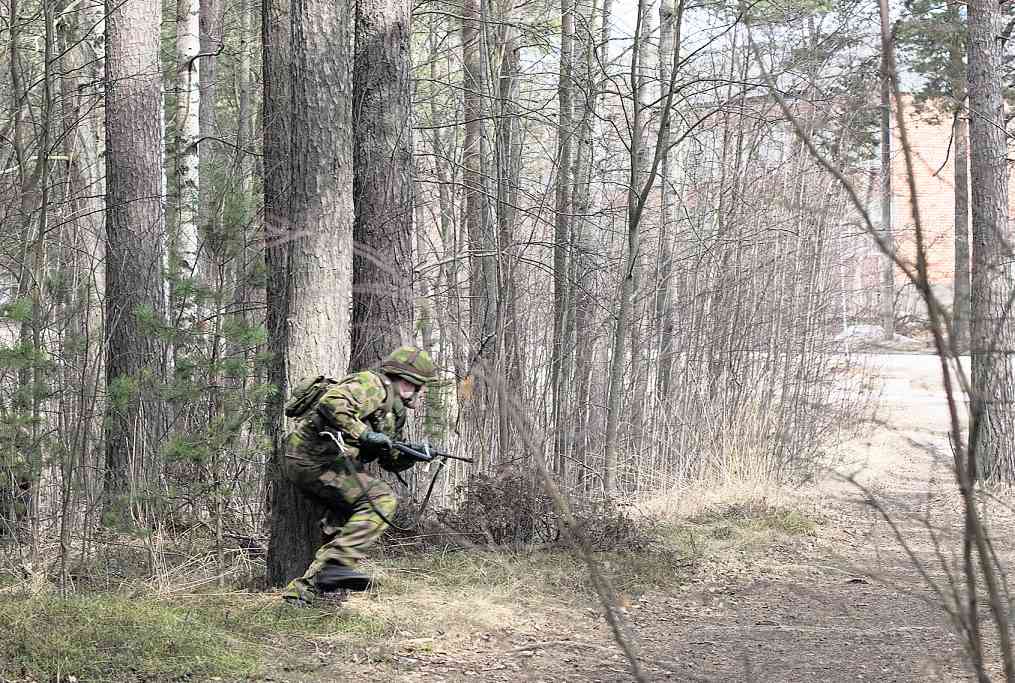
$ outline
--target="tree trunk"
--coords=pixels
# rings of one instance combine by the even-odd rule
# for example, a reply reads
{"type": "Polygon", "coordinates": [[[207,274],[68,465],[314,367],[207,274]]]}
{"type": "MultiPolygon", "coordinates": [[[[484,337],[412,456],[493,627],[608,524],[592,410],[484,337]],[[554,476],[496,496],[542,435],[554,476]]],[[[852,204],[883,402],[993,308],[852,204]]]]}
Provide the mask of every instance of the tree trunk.
{"type": "Polygon", "coordinates": [[[61,337],[60,353],[64,360],[57,379],[65,389],[60,395],[57,409],[67,456],[60,459],[61,479],[60,546],[61,578],[66,577],[71,550],[71,531],[80,526],[81,502],[90,494],[81,481],[82,473],[92,470],[91,443],[97,432],[96,394],[100,380],[100,365],[97,361],[103,350],[88,340],[102,339],[100,324],[101,317],[93,277],[101,262],[102,211],[101,191],[93,190],[102,176],[96,154],[97,117],[102,108],[95,95],[98,88],[84,89],[82,81],[91,81],[96,60],[83,29],[103,31],[81,16],[68,14],[59,24],[62,115],[63,119],[62,154],[67,159],[66,202],[69,214],[76,217],[60,230],[62,249],[59,280],[65,283],[67,295],[62,309],[66,327],[61,337]]]}
{"type": "Polygon", "coordinates": [[[881,283],[880,302],[881,322],[885,339],[892,340],[895,334],[895,265],[891,255],[894,253],[894,236],[892,216],[892,170],[891,147],[891,85],[889,67],[890,52],[893,48],[887,27],[889,18],[882,12],[881,18],[882,32],[880,86],[880,97],[881,171],[882,175],[881,198],[881,236],[884,253],[881,259],[881,283]]]}
{"type": "Polygon", "coordinates": [[[497,300],[492,251],[494,244],[491,233],[490,216],[485,187],[484,166],[487,159],[483,122],[484,110],[483,101],[486,85],[480,30],[482,23],[479,0],[463,0],[462,36],[464,68],[464,106],[465,132],[463,148],[463,181],[465,189],[466,209],[465,219],[470,251],[470,334],[472,346],[471,353],[473,364],[493,358],[495,322],[497,300]]]}
{"type": "Polygon", "coordinates": [[[554,239],[553,246],[553,332],[550,379],[552,392],[553,422],[553,464],[558,477],[564,478],[564,455],[567,439],[565,428],[565,388],[570,385],[570,377],[563,372],[565,354],[571,354],[573,345],[572,332],[565,323],[571,319],[569,310],[568,291],[569,257],[572,220],[571,196],[572,188],[571,173],[572,169],[573,109],[573,80],[574,4],[572,0],[561,0],[561,50],[558,87],[558,109],[554,239]]]}
{"type": "Polygon", "coordinates": [[[1015,371],[1012,354],[1015,343],[1015,328],[1008,299],[1015,283],[1009,249],[1012,237],[1008,225],[1008,186],[1004,104],[1002,96],[1002,53],[997,37],[1001,34],[1002,24],[998,3],[988,0],[974,0],[968,6],[969,43],[968,72],[971,147],[970,164],[972,212],[971,357],[972,378],[970,447],[976,455],[979,477],[984,480],[1015,481],[1015,371]]]}
{"type": "Polygon", "coordinates": [[[590,424],[595,421],[592,416],[592,378],[596,342],[591,329],[595,311],[594,290],[595,283],[594,276],[597,254],[591,228],[596,225],[592,218],[592,180],[594,151],[593,138],[594,123],[598,118],[600,92],[593,65],[606,63],[606,51],[609,41],[612,0],[604,0],[600,11],[593,5],[587,20],[588,31],[582,35],[582,57],[577,86],[586,94],[582,106],[575,166],[574,221],[574,273],[569,299],[573,302],[575,335],[573,411],[571,417],[571,450],[578,461],[584,464],[588,461],[588,448],[593,442],[590,438],[590,424]],[[597,23],[598,15],[599,34],[592,31],[597,23]]]}
{"type": "Polygon", "coordinates": [[[519,322],[516,307],[516,291],[515,276],[517,259],[511,247],[514,242],[514,225],[521,166],[518,152],[521,148],[519,119],[516,98],[519,58],[517,43],[518,30],[514,25],[513,4],[510,0],[499,5],[496,52],[501,56],[497,65],[498,101],[498,116],[495,123],[497,222],[497,251],[495,264],[499,301],[496,318],[497,380],[502,390],[498,395],[498,422],[500,451],[503,458],[511,458],[511,445],[514,441],[511,426],[511,403],[504,392],[509,387],[521,387],[523,382],[519,322]]]}
{"type": "Polygon", "coordinates": [[[952,332],[955,349],[959,353],[965,353],[969,348],[970,274],[969,210],[969,117],[963,110],[956,113],[953,127],[954,149],[954,194],[955,198],[954,211],[954,277],[952,319],[952,332]]]}
{"type": "Polygon", "coordinates": [[[158,453],[166,428],[164,407],[159,397],[166,367],[166,344],[153,329],[162,324],[166,308],[163,268],[165,234],[161,199],[164,195],[163,172],[163,120],[159,46],[161,5],[153,0],[106,0],[106,157],[107,205],[106,292],[107,379],[106,472],[107,510],[115,498],[128,494],[131,505],[152,494],[157,483],[158,453]]]}
{"type": "Polygon", "coordinates": [[[606,495],[613,495],[617,490],[617,452],[620,416],[623,403],[621,393],[624,383],[626,353],[625,344],[629,329],[641,237],[640,231],[641,205],[639,198],[640,182],[644,175],[642,171],[643,115],[641,96],[640,59],[644,37],[642,33],[645,11],[644,0],[639,0],[630,73],[630,85],[633,98],[630,134],[629,163],[627,202],[627,237],[621,274],[620,292],[615,323],[609,374],[609,388],[607,400],[606,442],[603,479],[606,495]]]}
{"type": "Polygon", "coordinates": [[[178,0],[176,22],[177,92],[176,115],[176,180],[177,186],[176,225],[172,226],[174,230],[177,276],[190,279],[196,275],[199,244],[198,232],[199,192],[200,184],[198,142],[200,138],[200,73],[197,56],[200,52],[200,29],[198,0],[178,0]]]}
{"type": "Polygon", "coordinates": [[[198,75],[200,87],[199,102],[200,132],[198,137],[201,141],[196,152],[199,157],[199,175],[203,180],[199,189],[199,214],[196,221],[206,236],[216,233],[216,184],[211,181],[216,175],[217,153],[218,147],[214,137],[218,135],[216,102],[218,55],[222,48],[224,39],[224,0],[184,0],[199,3],[200,54],[204,55],[191,66],[198,75]]]}
{"type": "Polygon", "coordinates": [[[263,7],[264,44],[265,218],[267,247],[269,344],[274,356],[270,379],[279,391],[269,409],[273,442],[271,477],[271,533],[268,552],[268,583],[281,585],[304,571],[319,541],[320,508],[279,477],[276,463],[284,456],[285,421],[281,406],[293,381],[317,372],[340,377],[348,366],[352,277],[353,186],[352,81],[354,26],[352,4],[313,0],[291,4],[286,0],[270,0],[263,7]]]}
{"type": "Polygon", "coordinates": [[[363,368],[378,362],[395,347],[412,339],[412,241],[414,185],[411,115],[412,86],[409,51],[411,4],[405,0],[358,0],[356,8],[356,46],[354,77],[354,195],[355,199],[353,312],[350,368],[363,368]]]}
{"type": "MultiPolygon", "coordinates": [[[[969,212],[969,118],[964,106],[955,109],[953,124],[954,159],[954,270],[952,313],[952,343],[957,353],[966,353],[969,345],[970,275],[969,212]]],[[[967,86],[965,75],[965,63],[962,48],[963,33],[956,29],[949,44],[949,74],[963,74],[952,78],[951,90],[956,102],[965,103],[967,86]]],[[[949,4],[949,14],[961,23],[965,23],[964,10],[957,4],[949,4]]]]}
{"type": "MultiPolygon", "coordinates": [[[[664,400],[670,392],[675,317],[672,276],[673,266],[673,245],[671,232],[674,221],[675,204],[670,163],[671,130],[661,131],[662,156],[660,162],[660,219],[658,261],[658,271],[655,300],[655,311],[657,351],[656,400],[664,400]]],[[[662,0],[659,7],[660,43],[659,47],[660,101],[664,101],[670,86],[671,74],[670,63],[673,59],[675,44],[679,44],[679,35],[675,40],[674,33],[677,16],[673,0],[662,0]]]]}
{"type": "MultiPolygon", "coordinates": [[[[648,402],[648,371],[645,361],[646,342],[651,338],[646,334],[648,305],[652,298],[642,296],[645,256],[637,252],[633,261],[632,306],[629,328],[630,364],[628,395],[636,398],[629,403],[630,413],[629,452],[631,456],[640,459],[644,440],[645,412],[648,402]]],[[[652,13],[645,9],[641,29],[643,38],[638,46],[639,53],[637,71],[631,74],[636,79],[635,92],[635,106],[642,110],[641,139],[638,144],[639,159],[636,165],[638,174],[632,175],[637,196],[645,185],[651,161],[650,155],[653,150],[649,144],[651,111],[650,94],[647,84],[651,76],[651,58],[650,41],[643,37],[653,35],[652,13]]],[[[639,474],[642,468],[639,460],[635,466],[635,472],[639,474]]]]}

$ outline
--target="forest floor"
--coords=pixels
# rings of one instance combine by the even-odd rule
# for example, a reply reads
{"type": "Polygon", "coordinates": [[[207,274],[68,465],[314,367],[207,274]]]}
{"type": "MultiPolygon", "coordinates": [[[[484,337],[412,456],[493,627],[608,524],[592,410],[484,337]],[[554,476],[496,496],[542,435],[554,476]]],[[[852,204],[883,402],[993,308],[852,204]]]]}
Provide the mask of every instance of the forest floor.
{"type": "MultiPolygon", "coordinates": [[[[613,582],[631,646],[637,650],[644,681],[969,681],[962,646],[942,606],[950,592],[948,571],[961,564],[961,503],[950,477],[946,406],[936,356],[881,350],[852,356],[859,370],[840,374],[842,384],[874,381],[873,415],[834,453],[835,466],[792,491],[742,485],[687,491],[643,503],[666,520],[652,527],[656,543],[640,552],[598,554],[599,567],[613,582]]],[[[290,683],[354,680],[429,681],[633,681],[630,665],[612,635],[583,563],[564,550],[508,553],[470,551],[380,557],[370,564],[380,583],[379,591],[304,610],[285,607],[274,592],[192,589],[184,579],[67,599],[54,596],[51,589],[0,588],[0,632],[13,635],[0,643],[0,683],[55,681],[272,681],[290,683]]],[[[986,507],[998,554],[1006,565],[1015,553],[1015,520],[1004,504],[986,507]]],[[[1001,676],[996,661],[989,662],[992,675],[1001,676]]]]}
{"type": "MultiPolygon", "coordinates": [[[[946,407],[934,355],[881,353],[864,357],[882,381],[875,417],[855,438],[841,445],[839,464],[808,488],[709,506],[697,517],[699,540],[684,538],[685,547],[703,546],[666,568],[671,580],[619,591],[623,613],[646,680],[773,681],[908,681],[969,680],[960,644],[931,582],[948,591],[946,567],[955,567],[961,555],[960,501],[950,482],[946,407]],[[781,510],[781,524],[761,523],[767,510],[781,510]],[[795,516],[814,523],[785,524],[795,516]],[[909,549],[899,544],[893,525],[909,549]]],[[[630,666],[614,641],[591,591],[549,590],[544,579],[517,574],[509,587],[495,571],[486,589],[442,593],[432,588],[403,588],[395,595],[355,596],[338,609],[390,619],[403,610],[430,613],[431,619],[402,619],[382,637],[359,641],[314,639],[314,655],[295,668],[282,660],[266,677],[280,681],[371,680],[424,681],[632,681],[630,666]]],[[[996,510],[990,519],[1000,555],[1010,557],[1012,517],[996,510]]]]}

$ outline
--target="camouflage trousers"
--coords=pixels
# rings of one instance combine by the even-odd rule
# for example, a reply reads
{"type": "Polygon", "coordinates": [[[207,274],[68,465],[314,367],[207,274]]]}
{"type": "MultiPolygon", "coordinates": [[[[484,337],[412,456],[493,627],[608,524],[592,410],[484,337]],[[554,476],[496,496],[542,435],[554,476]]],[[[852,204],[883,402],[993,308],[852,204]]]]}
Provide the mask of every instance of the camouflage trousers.
{"type": "Polygon", "coordinates": [[[292,458],[287,456],[283,463],[283,472],[303,493],[323,504],[329,510],[320,525],[326,541],[317,551],[313,560],[304,574],[291,582],[283,595],[310,600],[318,591],[315,579],[330,566],[353,567],[365,556],[364,551],[380,537],[389,524],[380,515],[391,519],[397,507],[397,499],[388,483],[362,473],[345,470],[338,462],[335,469],[315,466],[298,456],[292,458]]]}

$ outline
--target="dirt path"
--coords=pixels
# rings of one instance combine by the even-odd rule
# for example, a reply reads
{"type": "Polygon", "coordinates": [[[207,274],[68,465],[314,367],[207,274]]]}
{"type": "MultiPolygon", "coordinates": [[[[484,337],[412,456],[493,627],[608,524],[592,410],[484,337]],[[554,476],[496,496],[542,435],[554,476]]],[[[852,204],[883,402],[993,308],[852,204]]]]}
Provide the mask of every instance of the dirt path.
{"type": "MultiPolygon", "coordinates": [[[[625,612],[649,680],[770,681],[902,681],[969,680],[962,663],[961,650],[936,596],[875,506],[884,506],[932,581],[944,582],[939,553],[953,561],[958,551],[958,500],[948,486],[945,398],[938,388],[936,358],[924,355],[879,355],[868,359],[885,381],[875,426],[844,447],[845,460],[838,475],[853,475],[871,495],[832,476],[795,501],[823,520],[814,536],[775,547],[730,575],[719,569],[673,591],[631,597],[625,612]]],[[[632,680],[629,669],[595,609],[551,614],[538,627],[477,634],[475,641],[455,650],[399,648],[370,663],[344,663],[328,675],[379,675],[403,681],[615,681],[632,680]]]]}

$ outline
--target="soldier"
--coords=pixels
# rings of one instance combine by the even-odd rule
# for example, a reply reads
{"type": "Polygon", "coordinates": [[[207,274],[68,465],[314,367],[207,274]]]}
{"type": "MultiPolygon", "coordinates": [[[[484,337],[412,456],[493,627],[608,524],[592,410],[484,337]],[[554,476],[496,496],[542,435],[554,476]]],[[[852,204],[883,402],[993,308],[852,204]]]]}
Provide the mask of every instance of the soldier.
{"type": "Polygon", "coordinates": [[[401,441],[407,409],[413,409],[421,403],[427,383],[434,377],[434,366],[427,352],[412,346],[401,346],[387,356],[378,369],[354,373],[335,383],[323,380],[330,385],[320,398],[301,415],[287,438],[286,456],[281,464],[282,473],[306,494],[323,504],[328,511],[321,524],[326,540],[303,575],[291,581],[282,594],[287,602],[299,606],[309,605],[319,593],[341,590],[367,590],[371,585],[371,578],[355,569],[364,552],[385,530],[397,507],[397,499],[387,483],[363,473],[363,465],[376,460],[387,471],[399,472],[413,465],[414,460],[392,450],[392,440],[401,441]]]}

